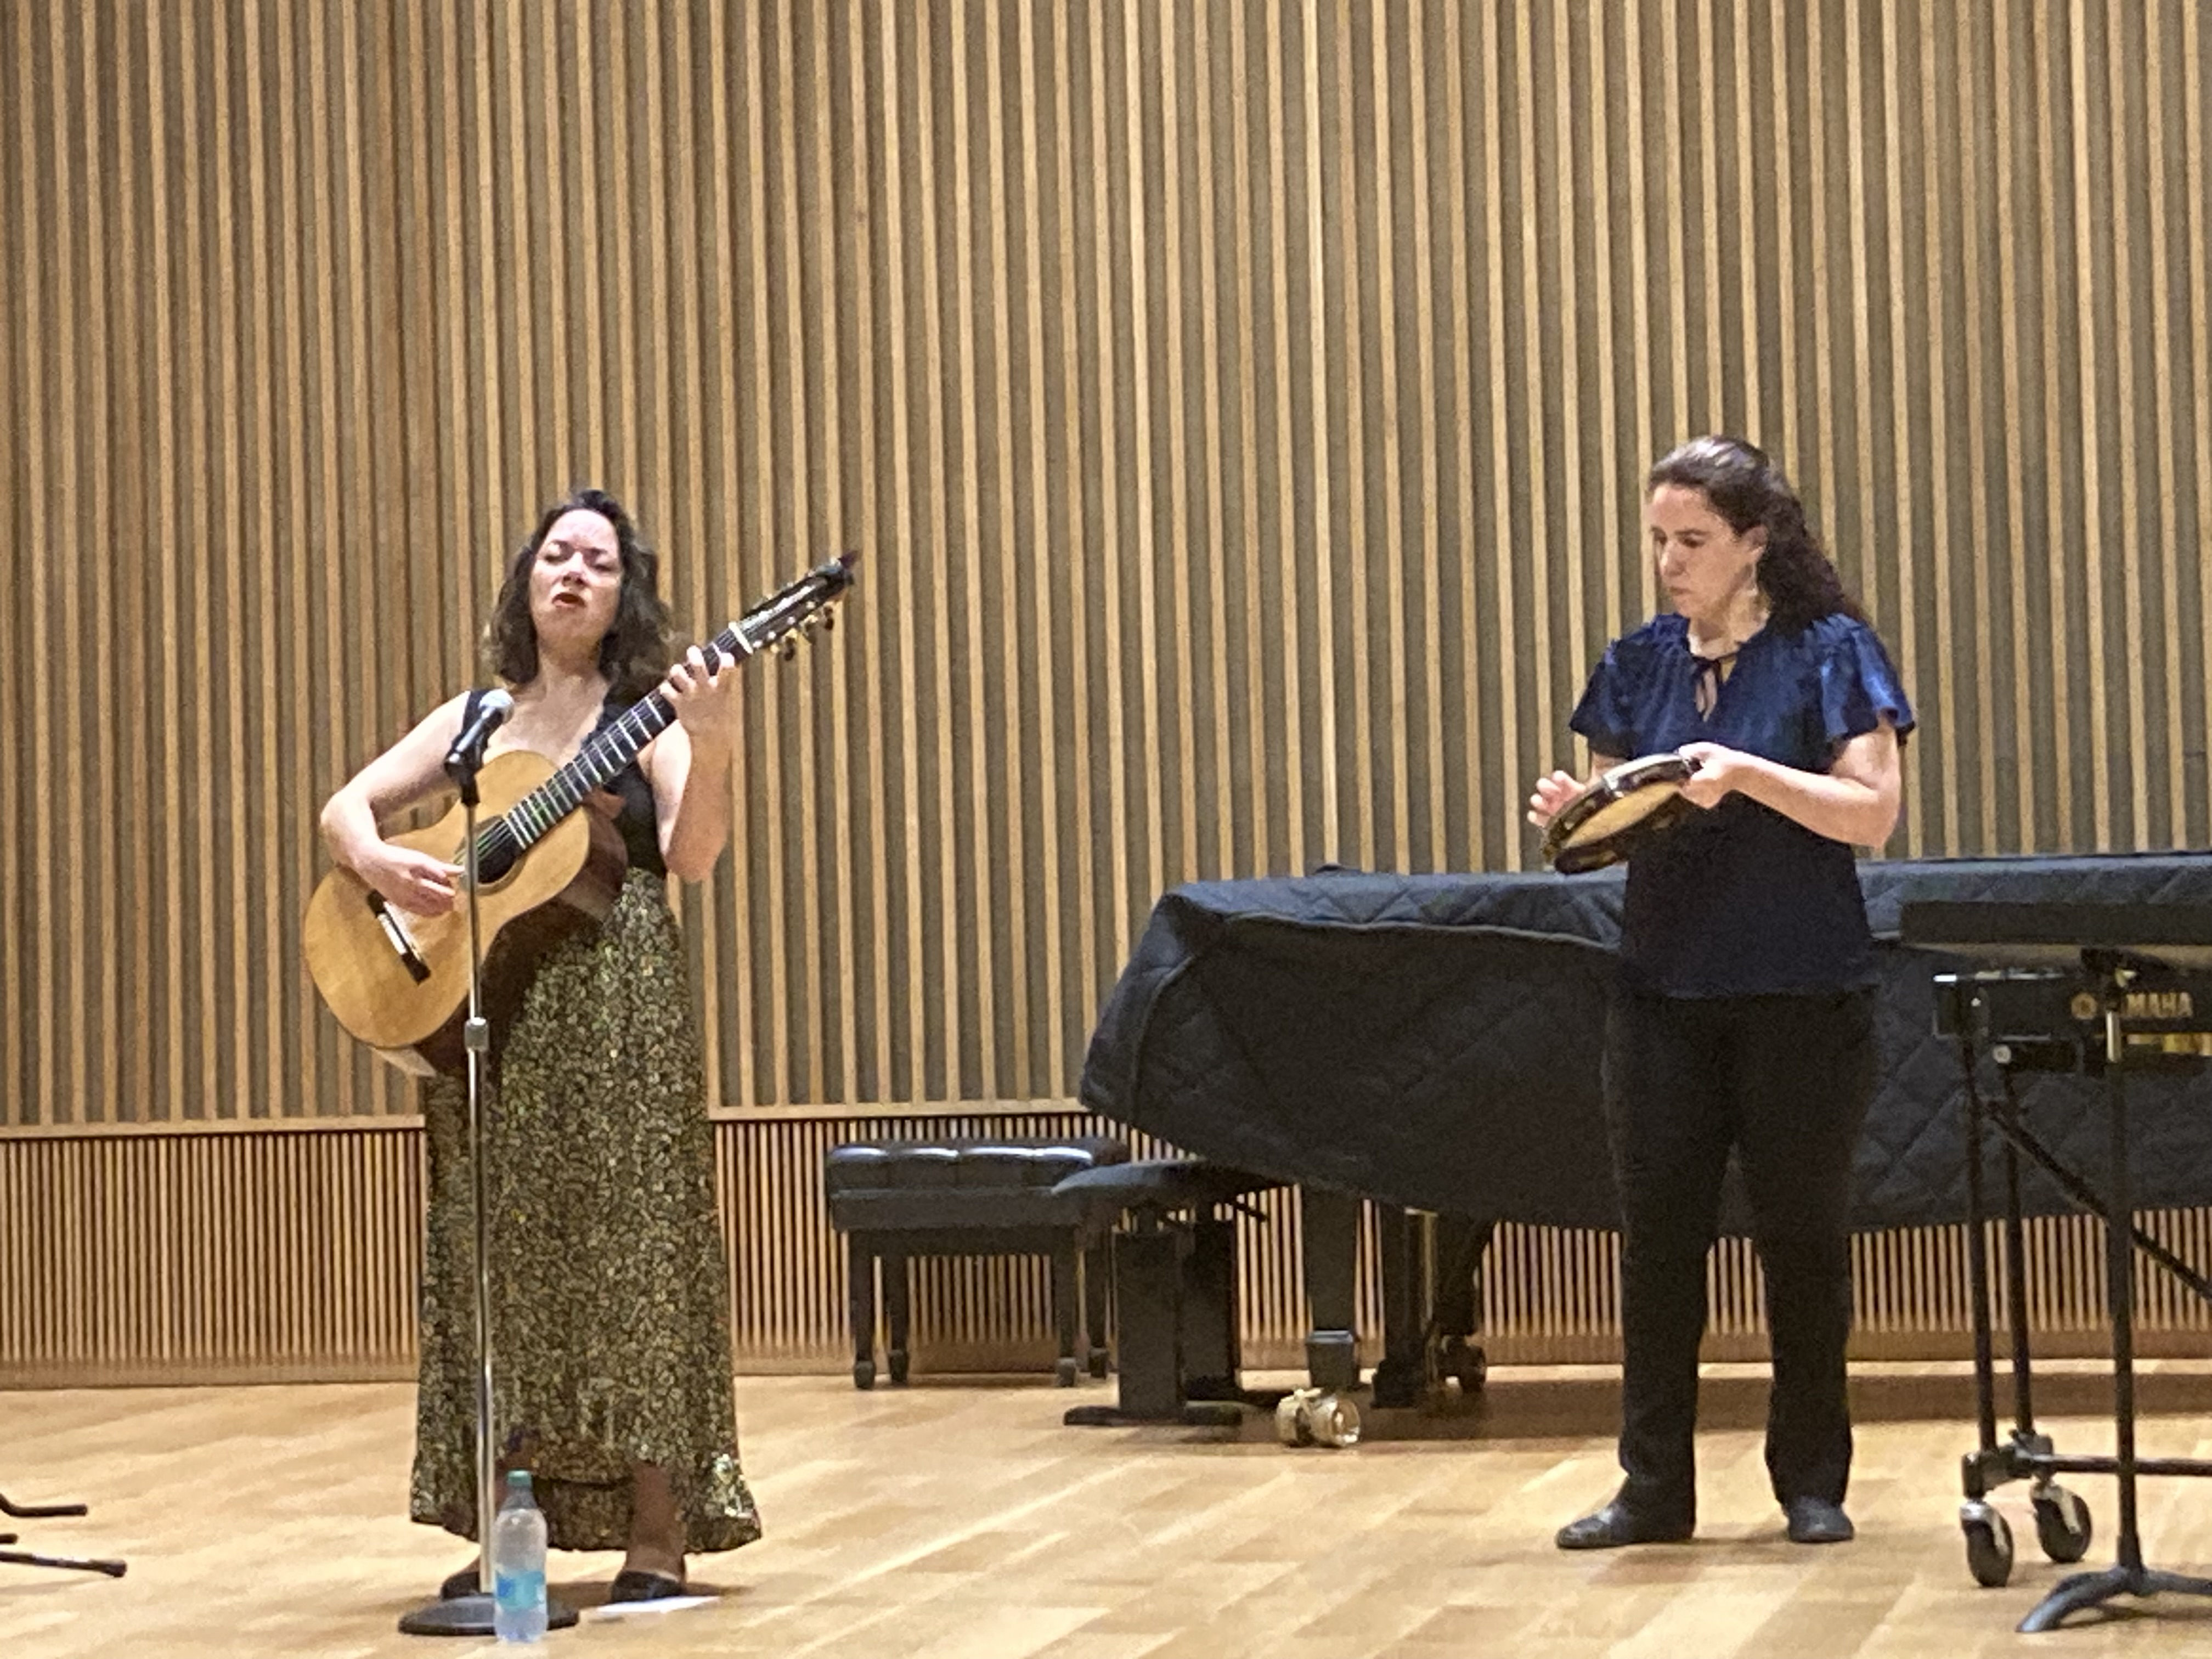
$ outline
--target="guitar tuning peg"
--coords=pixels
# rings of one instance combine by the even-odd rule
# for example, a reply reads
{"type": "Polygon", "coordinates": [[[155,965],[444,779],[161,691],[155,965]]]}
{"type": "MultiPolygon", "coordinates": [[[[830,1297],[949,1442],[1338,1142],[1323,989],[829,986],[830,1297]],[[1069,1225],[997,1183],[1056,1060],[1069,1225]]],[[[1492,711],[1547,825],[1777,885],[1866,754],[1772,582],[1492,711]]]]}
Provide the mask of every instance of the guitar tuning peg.
{"type": "Polygon", "coordinates": [[[819,625],[823,632],[832,631],[835,626],[836,612],[833,609],[826,609],[818,614],[819,625]]]}
{"type": "Polygon", "coordinates": [[[787,635],[783,642],[781,652],[783,659],[787,661],[796,657],[799,641],[795,635],[787,635]]]}

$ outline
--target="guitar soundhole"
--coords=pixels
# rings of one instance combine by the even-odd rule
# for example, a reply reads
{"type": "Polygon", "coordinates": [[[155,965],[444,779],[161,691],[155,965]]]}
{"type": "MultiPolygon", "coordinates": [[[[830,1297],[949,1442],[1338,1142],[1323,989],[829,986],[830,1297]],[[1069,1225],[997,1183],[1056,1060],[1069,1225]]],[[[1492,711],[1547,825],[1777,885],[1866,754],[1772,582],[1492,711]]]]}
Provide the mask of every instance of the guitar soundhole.
{"type": "Polygon", "coordinates": [[[482,886],[491,886],[501,880],[512,871],[521,852],[507,824],[501,820],[480,835],[477,844],[478,878],[482,886]]]}

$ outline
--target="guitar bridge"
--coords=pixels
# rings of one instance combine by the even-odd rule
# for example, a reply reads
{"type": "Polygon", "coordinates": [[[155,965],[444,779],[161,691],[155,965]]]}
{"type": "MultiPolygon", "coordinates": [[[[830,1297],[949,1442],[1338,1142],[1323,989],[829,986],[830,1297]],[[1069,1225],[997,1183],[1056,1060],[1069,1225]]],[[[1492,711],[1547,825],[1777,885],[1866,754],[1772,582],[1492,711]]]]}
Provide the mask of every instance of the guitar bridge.
{"type": "Polygon", "coordinates": [[[431,970],[416,949],[404,926],[380,894],[370,891],[368,902],[394,952],[413,981],[419,985],[430,978],[431,970]]]}

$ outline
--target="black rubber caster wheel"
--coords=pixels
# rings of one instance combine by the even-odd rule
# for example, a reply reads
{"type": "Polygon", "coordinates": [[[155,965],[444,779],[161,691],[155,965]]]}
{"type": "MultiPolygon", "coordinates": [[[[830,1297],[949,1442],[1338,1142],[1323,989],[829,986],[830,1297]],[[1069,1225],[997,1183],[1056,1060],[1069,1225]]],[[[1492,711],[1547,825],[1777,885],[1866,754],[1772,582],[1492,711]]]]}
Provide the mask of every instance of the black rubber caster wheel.
{"type": "Polygon", "coordinates": [[[2087,1505],[2077,1494],[2055,1485],[2039,1486],[2032,1495],[2038,1540],[2045,1556],[2053,1562],[2065,1564],[2078,1562],[2087,1553],[2094,1528],[2087,1505]]]}
{"type": "Polygon", "coordinates": [[[1456,1380],[1463,1395],[1474,1395],[1482,1391],[1486,1383],[1487,1363],[1486,1351],[1478,1344],[1471,1344],[1460,1338],[1447,1340],[1441,1358],[1441,1369],[1444,1376],[1456,1380]]]}
{"type": "Polygon", "coordinates": [[[1976,1582],[1985,1588],[2000,1588],[2008,1583],[2014,1559],[2011,1530],[2003,1515],[1986,1504],[1971,1500],[1960,1506],[1960,1522],[1966,1540],[1968,1567],[1976,1582]]]}

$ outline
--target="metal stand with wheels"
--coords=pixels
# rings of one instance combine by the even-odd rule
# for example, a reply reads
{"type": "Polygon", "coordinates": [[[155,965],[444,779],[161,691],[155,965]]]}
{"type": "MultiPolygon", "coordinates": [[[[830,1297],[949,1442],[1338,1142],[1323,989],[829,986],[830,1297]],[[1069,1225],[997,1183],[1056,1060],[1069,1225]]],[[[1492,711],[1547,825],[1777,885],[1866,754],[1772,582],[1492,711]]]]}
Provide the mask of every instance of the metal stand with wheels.
{"type": "MultiPolygon", "coordinates": [[[[490,735],[487,727],[473,748],[448,755],[446,769],[458,787],[464,811],[465,843],[462,860],[470,939],[469,1014],[464,1029],[475,1231],[475,1319],[478,1353],[477,1410],[478,1577],[475,1593],[433,1602],[404,1615],[398,1624],[402,1633],[438,1636],[488,1636],[495,1633],[490,1549],[495,1492],[489,1248],[489,1212],[483,1115],[483,1074],[489,1046],[489,1024],[483,1009],[482,950],[478,903],[477,771],[483,763],[483,741],[490,735]]],[[[547,1628],[573,1627],[578,1613],[548,1598],[547,1628]]]]}
{"type": "Polygon", "coordinates": [[[2083,950],[2081,957],[2103,1018],[2100,1062],[2107,1107],[2108,1188],[2102,1200],[2043,1146],[2021,1120],[2014,1072],[2073,1065],[2073,1044],[1996,1042],[1991,1049],[2003,1082],[2003,1102],[1993,1112],[1983,1099],[1977,1078],[1974,1020],[1956,1021],[1966,1089],[1969,1252],[1980,1445],[1961,1462],[1965,1498],[1960,1511],[1970,1572],[1984,1587],[2007,1583],[2014,1561],[2010,1525],[1988,1499],[1994,1490],[2014,1480],[2030,1480],[2038,1542],[2049,1559],[2070,1564],[2085,1557],[2094,1533],[2087,1504],[2052,1479],[2061,1474],[2113,1474],[2119,1484],[2116,1565],[2063,1578],[2018,1626],[2023,1633],[2051,1630],[2072,1614],[2123,1595],[2173,1594],[2212,1596],[2212,1580],[2149,1569],[2143,1561],[2137,1518],[2138,1475],[2212,1476],[2212,1461],[2140,1458],[2136,1454],[2132,1268],[2138,1247],[2209,1300],[2212,1284],[2133,1224],[2125,1075],[2132,1060],[2124,1014],[2139,972],[2113,953],[2083,950]],[[2113,1334],[2116,1456],[2063,1456],[2034,1425],[2019,1164],[2023,1153],[2050,1173],[2075,1201],[2104,1222],[2106,1285],[2113,1334]],[[2000,1443],[1996,1420],[1993,1327],[1985,1223],[1984,1144],[1991,1126],[2001,1134],[2005,1198],[2006,1300],[2011,1333],[2015,1422],[2009,1437],[2000,1443]]]}

